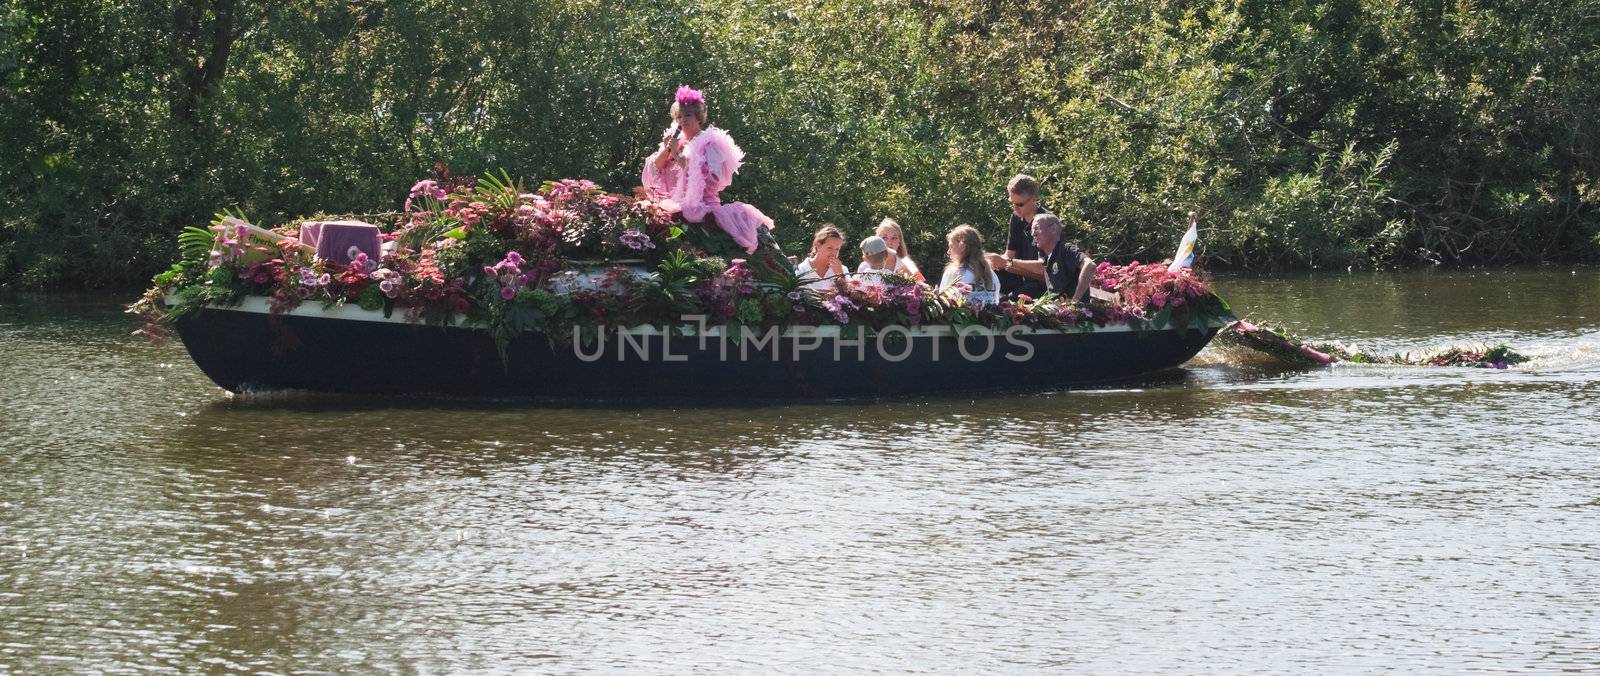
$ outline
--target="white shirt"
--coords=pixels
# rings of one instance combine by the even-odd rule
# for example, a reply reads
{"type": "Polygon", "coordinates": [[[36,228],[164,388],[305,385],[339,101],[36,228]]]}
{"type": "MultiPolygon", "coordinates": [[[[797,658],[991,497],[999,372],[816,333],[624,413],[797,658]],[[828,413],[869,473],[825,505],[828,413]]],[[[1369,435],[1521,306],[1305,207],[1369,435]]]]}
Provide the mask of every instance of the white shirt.
{"type": "Polygon", "coordinates": [[[893,274],[901,271],[899,268],[893,271],[882,268],[873,268],[868,261],[862,261],[857,268],[856,275],[864,284],[876,286],[885,286],[884,275],[893,274]]]}
{"type": "MultiPolygon", "coordinates": [[[[975,288],[976,277],[972,270],[963,266],[959,268],[947,267],[938,287],[941,291],[958,283],[965,283],[969,288],[975,288]]],[[[997,274],[990,270],[989,291],[970,291],[968,297],[973,304],[989,304],[998,302],[999,280],[997,274]]]]}
{"type": "Polygon", "coordinates": [[[916,278],[920,271],[914,262],[908,257],[897,257],[897,263],[895,272],[902,275],[916,278]]]}
{"type": "Polygon", "coordinates": [[[827,291],[836,289],[836,280],[832,278],[824,279],[812,266],[812,258],[807,258],[795,267],[798,279],[802,282],[810,281],[802,286],[817,291],[827,291]]]}

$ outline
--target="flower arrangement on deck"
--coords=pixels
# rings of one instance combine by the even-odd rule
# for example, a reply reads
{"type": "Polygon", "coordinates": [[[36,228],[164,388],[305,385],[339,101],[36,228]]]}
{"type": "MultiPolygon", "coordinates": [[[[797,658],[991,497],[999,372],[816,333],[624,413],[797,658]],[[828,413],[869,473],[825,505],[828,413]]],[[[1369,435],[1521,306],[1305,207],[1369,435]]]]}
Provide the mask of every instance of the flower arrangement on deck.
{"type": "Polygon", "coordinates": [[[887,277],[882,285],[851,277],[837,279],[833,289],[821,293],[803,287],[769,238],[754,255],[729,258],[726,235],[682,222],[651,201],[605,192],[592,182],[572,179],[548,182],[533,191],[503,175],[474,179],[440,176],[413,185],[396,228],[384,234],[384,254],[351,251],[347,264],[314,256],[290,226],[261,232],[239,214],[221,214],[210,230],[190,227],[179,237],[183,256],[132,309],[148,320],[143,332],[156,334],[176,317],[209,304],[231,305],[250,295],[268,298],[271,312],[287,312],[304,303],[349,304],[433,323],[467,322],[487,327],[503,345],[523,332],[541,332],[554,340],[593,335],[606,326],[678,325],[686,314],[704,316],[708,323],[746,326],[837,325],[875,329],[891,326],[948,325],[1083,330],[1118,322],[1144,329],[1179,328],[1231,314],[1202,278],[1187,268],[1169,273],[1162,264],[1100,265],[1093,285],[1111,297],[1078,303],[1052,295],[977,306],[960,293],[941,293],[907,278],[887,277]]]}

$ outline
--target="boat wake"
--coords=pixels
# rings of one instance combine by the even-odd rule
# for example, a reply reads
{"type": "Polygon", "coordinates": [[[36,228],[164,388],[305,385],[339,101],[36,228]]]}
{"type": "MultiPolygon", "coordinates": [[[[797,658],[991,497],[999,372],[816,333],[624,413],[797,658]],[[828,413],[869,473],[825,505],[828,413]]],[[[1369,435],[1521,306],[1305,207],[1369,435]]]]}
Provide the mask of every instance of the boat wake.
{"type": "Polygon", "coordinates": [[[1504,344],[1468,343],[1401,346],[1391,352],[1365,349],[1342,342],[1313,341],[1296,336],[1281,328],[1240,321],[1223,330],[1213,344],[1189,362],[1190,366],[1232,368],[1256,371],[1291,371],[1333,366],[1437,367],[1443,366],[1530,370],[1600,370],[1600,332],[1558,337],[1540,337],[1518,342],[1514,348],[1504,344]]]}

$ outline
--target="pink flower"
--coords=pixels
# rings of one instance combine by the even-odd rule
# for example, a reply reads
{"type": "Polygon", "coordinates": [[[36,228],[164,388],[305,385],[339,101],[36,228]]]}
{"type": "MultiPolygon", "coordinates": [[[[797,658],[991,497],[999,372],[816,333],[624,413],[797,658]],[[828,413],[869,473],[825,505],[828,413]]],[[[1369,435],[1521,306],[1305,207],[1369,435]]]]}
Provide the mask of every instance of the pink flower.
{"type": "Polygon", "coordinates": [[[447,193],[436,181],[430,180],[422,180],[411,186],[410,195],[413,198],[420,196],[441,200],[447,197],[447,193]]]}
{"type": "Polygon", "coordinates": [[[504,301],[509,301],[516,295],[516,290],[509,286],[505,286],[500,289],[500,295],[504,301]]]}

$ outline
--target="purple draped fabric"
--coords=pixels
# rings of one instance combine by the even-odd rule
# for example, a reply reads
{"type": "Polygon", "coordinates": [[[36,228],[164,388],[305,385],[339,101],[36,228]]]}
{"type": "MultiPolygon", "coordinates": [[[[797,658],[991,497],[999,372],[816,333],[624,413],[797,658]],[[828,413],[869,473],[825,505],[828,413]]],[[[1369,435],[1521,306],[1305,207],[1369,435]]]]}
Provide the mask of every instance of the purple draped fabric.
{"type": "Polygon", "coordinates": [[[381,236],[378,226],[358,221],[332,221],[328,222],[307,222],[301,226],[300,238],[303,243],[316,248],[317,257],[343,265],[348,264],[351,258],[350,251],[352,247],[375,261],[381,259],[381,236]]]}

